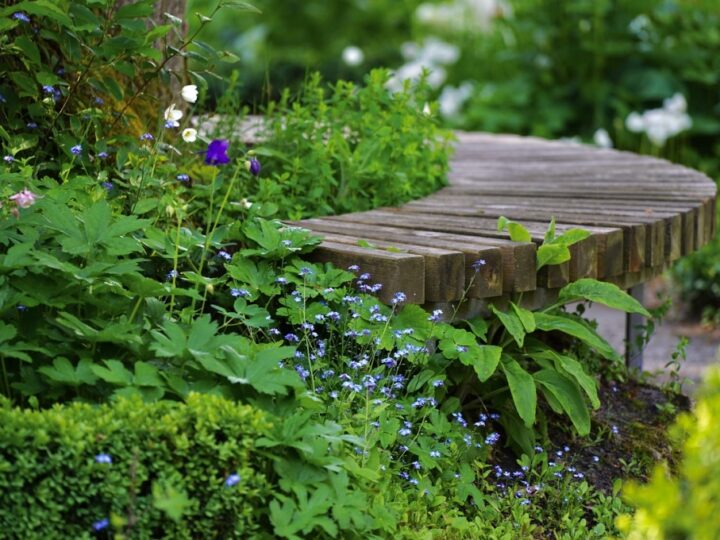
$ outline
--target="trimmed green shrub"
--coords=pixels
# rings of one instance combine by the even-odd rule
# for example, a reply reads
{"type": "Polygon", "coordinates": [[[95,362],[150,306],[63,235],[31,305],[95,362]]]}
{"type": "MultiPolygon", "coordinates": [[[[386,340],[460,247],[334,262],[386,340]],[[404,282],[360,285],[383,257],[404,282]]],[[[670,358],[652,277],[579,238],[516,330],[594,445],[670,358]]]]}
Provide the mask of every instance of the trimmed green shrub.
{"type": "Polygon", "coordinates": [[[5,399],[0,406],[0,529],[14,538],[89,538],[99,531],[120,533],[130,538],[248,538],[259,530],[270,498],[270,485],[262,471],[265,463],[254,451],[256,439],[270,428],[263,412],[215,396],[191,394],[186,403],[165,402],[146,404],[138,399],[120,400],[99,407],[78,403],[40,411],[12,408],[5,399]]]}
{"type": "Polygon", "coordinates": [[[626,487],[626,500],[638,509],[634,516],[623,516],[617,521],[620,528],[625,531],[630,539],[681,539],[710,540],[720,537],[720,431],[717,426],[720,415],[720,369],[714,368],[708,374],[697,404],[693,412],[681,415],[671,430],[671,434],[682,451],[682,460],[676,475],[669,474],[667,465],[658,466],[648,484],[643,486],[632,484],[626,487]]]}

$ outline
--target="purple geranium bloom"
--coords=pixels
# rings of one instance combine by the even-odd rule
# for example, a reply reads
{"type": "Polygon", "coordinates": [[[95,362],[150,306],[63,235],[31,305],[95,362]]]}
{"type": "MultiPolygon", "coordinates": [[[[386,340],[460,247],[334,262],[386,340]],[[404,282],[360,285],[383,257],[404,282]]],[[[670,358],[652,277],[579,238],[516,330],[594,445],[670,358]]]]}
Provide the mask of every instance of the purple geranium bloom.
{"type": "Polygon", "coordinates": [[[227,153],[229,146],[229,141],[224,139],[216,139],[211,141],[207,149],[205,159],[205,163],[211,165],[216,165],[227,164],[230,160],[227,153]]]}

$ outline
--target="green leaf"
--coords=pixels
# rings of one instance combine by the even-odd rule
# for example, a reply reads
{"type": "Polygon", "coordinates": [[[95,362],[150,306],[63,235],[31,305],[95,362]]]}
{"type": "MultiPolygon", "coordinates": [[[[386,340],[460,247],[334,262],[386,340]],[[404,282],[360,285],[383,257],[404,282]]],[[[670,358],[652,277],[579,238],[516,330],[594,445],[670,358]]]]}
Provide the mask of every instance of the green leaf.
{"type": "Polygon", "coordinates": [[[518,414],[528,428],[534,424],[536,415],[536,403],[537,399],[535,383],[532,375],[525,370],[516,360],[503,354],[501,366],[506,376],[515,407],[518,414]]]}
{"type": "Polygon", "coordinates": [[[473,319],[463,321],[470,327],[473,334],[483,341],[486,341],[486,337],[488,329],[488,323],[486,319],[482,317],[478,317],[473,319]]]}
{"type": "Polygon", "coordinates": [[[534,314],[530,311],[515,304],[511,302],[512,309],[520,320],[526,332],[530,333],[534,332],[536,328],[534,314]]]}
{"type": "Polygon", "coordinates": [[[54,2],[49,0],[25,0],[17,3],[0,11],[0,16],[8,16],[17,11],[24,11],[29,14],[50,19],[65,27],[72,27],[73,23],[64,10],[54,2]]]}
{"type": "Polygon", "coordinates": [[[92,362],[87,359],[81,359],[78,364],[77,369],[67,358],[59,357],[53,360],[52,366],[43,366],[37,370],[52,381],[73,386],[78,386],[82,384],[94,384],[97,379],[91,370],[92,362]]]}
{"type": "Polygon", "coordinates": [[[559,299],[562,303],[566,303],[582,299],[605,305],[609,307],[629,313],[637,313],[649,318],[652,316],[637,300],[615,285],[611,283],[603,282],[588,278],[584,278],[567,285],[560,290],[559,299]]]}
{"type": "Polygon", "coordinates": [[[23,34],[15,39],[14,45],[19,48],[25,55],[35,66],[39,66],[41,62],[40,52],[36,44],[28,37],[23,34]]]}
{"type": "Polygon", "coordinates": [[[512,241],[528,243],[532,242],[532,237],[528,230],[522,224],[510,220],[503,216],[498,218],[498,230],[502,231],[507,229],[512,241]]]}
{"type": "Polygon", "coordinates": [[[534,373],[534,378],[540,386],[543,392],[549,392],[559,403],[565,412],[570,418],[579,435],[584,436],[588,435],[590,431],[590,417],[588,409],[576,385],[569,379],[556,371],[544,369],[534,373]]]}
{"type": "Polygon", "coordinates": [[[502,354],[502,348],[497,346],[487,345],[476,345],[468,350],[468,352],[459,355],[461,362],[465,365],[472,366],[481,382],[483,382],[490,378],[496,370],[502,354]]]}
{"type": "Polygon", "coordinates": [[[560,354],[543,344],[542,343],[543,350],[530,351],[529,354],[532,358],[539,361],[548,360],[554,362],[556,369],[561,372],[566,374],[574,379],[579,386],[584,390],[590,401],[594,409],[599,408],[600,403],[597,391],[597,382],[592,376],[586,373],[581,363],[574,358],[569,356],[560,354]]]}
{"type": "Polygon", "coordinates": [[[620,357],[616,351],[600,336],[595,331],[585,324],[568,316],[559,314],[553,315],[540,312],[535,312],[535,319],[538,330],[549,332],[554,331],[559,331],[579,339],[594,349],[605,358],[616,361],[621,361],[620,357]]]}
{"type": "Polygon", "coordinates": [[[159,371],[156,367],[145,362],[139,361],[135,363],[135,374],[133,382],[136,386],[165,387],[164,382],[160,376],[159,371]]]}
{"type": "Polygon", "coordinates": [[[543,244],[537,248],[537,258],[536,267],[538,270],[544,266],[561,264],[570,260],[571,256],[570,250],[566,246],[554,244],[543,244]]]}
{"type": "Polygon", "coordinates": [[[490,308],[491,310],[499,320],[504,327],[513,338],[519,347],[523,347],[524,340],[526,333],[523,323],[517,314],[513,311],[507,313],[500,310],[491,305],[490,308]]]}
{"type": "Polygon", "coordinates": [[[162,511],[171,519],[176,522],[181,520],[182,516],[192,507],[193,502],[182,488],[177,488],[167,481],[154,481],[152,485],[153,506],[162,511]]]}
{"type": "Polygon", "coordinates": [[[132,384],[133,380],[133,376],[131,372],[126,369],[122,363],[116,360],[105,360],[104,362],[107,367],[105,367],[94,365],[91,368],[94,374],[101,379],[112,384],[124,386],[128,386],[132,384]]]}
{"type": "Polygon", "coordinates": [[[554,240],[555,236],[555,218],[556,217],[552,216],[546,232],[544,238],[544,243],[548,243],[554,240]]]}

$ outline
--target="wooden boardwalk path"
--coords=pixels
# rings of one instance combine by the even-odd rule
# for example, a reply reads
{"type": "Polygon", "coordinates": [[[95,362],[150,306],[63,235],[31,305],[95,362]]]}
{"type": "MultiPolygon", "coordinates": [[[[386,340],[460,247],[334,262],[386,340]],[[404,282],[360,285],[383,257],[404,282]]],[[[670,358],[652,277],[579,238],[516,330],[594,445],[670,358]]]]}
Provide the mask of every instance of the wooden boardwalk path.
{"type": "Polygon", "coordinates": [[[525,137],[460,132],[449,178],[449,185],[428,197],[397,207],[305,220],[293,223],[318,233],[325,240],[312,255],[317,261],[331,261],[342,268],[354,264],[384,286],[380,296],[385,301],[401,290],[413,304],[444,303],[460,300],[465,288],[470,286],[468,297],[481,300],[499,297],[507,293],[555,289],[582,277],[593,277],[629,288],[664,271],[671,262],[704,246],[715,233],[716,184],[702,173],[660,159],[629,153],[525,137]],[[557,220],[557,232],[578,227],[591,231],[591,236],[571,248],[571,261],[536,272],[535,252],[552,217],[557,220]],[[511,242],[507,233],[496,230],[499,215],[523,224],[532,234],[532,243],[511,242]],[[476,274],[473,263],[481,258],[485,263],[476,274]]]}

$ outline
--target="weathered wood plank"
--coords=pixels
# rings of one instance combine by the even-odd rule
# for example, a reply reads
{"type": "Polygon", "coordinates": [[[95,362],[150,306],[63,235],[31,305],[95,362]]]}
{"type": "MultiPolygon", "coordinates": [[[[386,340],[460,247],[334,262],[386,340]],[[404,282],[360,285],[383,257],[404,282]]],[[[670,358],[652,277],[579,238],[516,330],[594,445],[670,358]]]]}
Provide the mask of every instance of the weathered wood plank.
{"type": "Polygon", "coordinates": [[[382,283],[383,287],[378,296],[384,302],[389,303],[395,293],[402,292],[406,294],[408,303],[425,304],[425,260],[423,256],[374,250],[335,242],[323,242],[309,254],[309,259],[315,262],[331,262],[341,268],[346,268],[352,265],[358,265],[362,272],[370,273],[374,282],[382,283]]]}
{"type": "MultiPolygon", "coordinates": [[[[384,240],[372,240],[370,243],[381,251],[387,251],[387,248],[401,252],[423,256],[425,261],[425,302],[451,302],[461,299],[466,285],[465,274],[465,257],[462,252],[432,247],[414,245],[406,243],[389,242],[384,240]]],[[[359,242],[366,240],[359,236],[344,235],[333,233],[322,233],[323,238],[329,242],[360,246],[359,242]]]]}
{"type": "Polygon", "coordinates": [[[373,226],[363,227],[353,223],[333,222],[326,219],[314,219],[301,222],[304,226],[321,235],[325,233],[335,233],[353,236],[361,234],[363,239],[371,241],[384,241],[390,243],[410,243],[417,245],[461,251],[465,257],[465,286],[469,287],[468,296],[475,298],[485,298],[501,295],[503,291],[503,264],[512,265],[515,256],[514,252],[506,252],[504,256],[499,248],[477,243],[471,238],[444,234],[430,231],[407,231],[403,229],[373,226]],[[485,265],[474,265],[477,260],[483,260],[485,265]]]}

